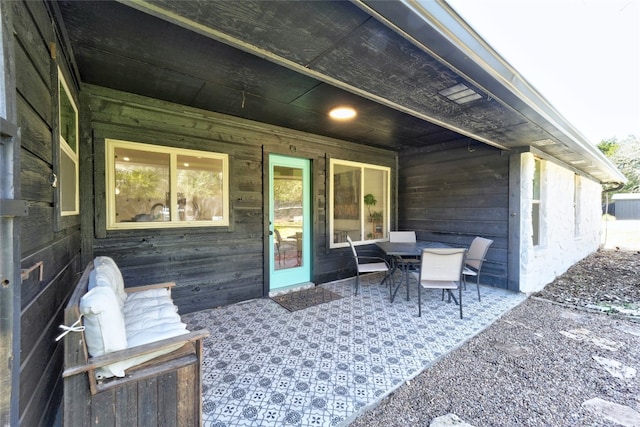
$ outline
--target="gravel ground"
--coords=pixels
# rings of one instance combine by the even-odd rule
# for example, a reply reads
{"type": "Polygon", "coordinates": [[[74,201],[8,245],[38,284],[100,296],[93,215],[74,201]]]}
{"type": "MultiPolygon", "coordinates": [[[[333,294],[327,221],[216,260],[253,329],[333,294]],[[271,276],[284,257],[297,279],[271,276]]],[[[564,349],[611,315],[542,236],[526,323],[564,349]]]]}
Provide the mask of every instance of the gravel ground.
{"type": "Polygon", "coordinates": [[[633,310],[640,305],[640,254],[636,251],[601,250],[578,263],[539,293],[531,297],[489,327],[387,397],[379,405],[360,416],[350,426],[428,426],[434,418],[452,413],[473,426],[589,426],[640,425],[640,418],[634,418],[640,410],[640,382],[634,370],[640,370],[640,319],[633,310]],[[627,407],[617,407],[606,414],[590,409],[590,399],[600,399],[627,407]],[[621,418],[628,409],[632,418],[621,418]]]}

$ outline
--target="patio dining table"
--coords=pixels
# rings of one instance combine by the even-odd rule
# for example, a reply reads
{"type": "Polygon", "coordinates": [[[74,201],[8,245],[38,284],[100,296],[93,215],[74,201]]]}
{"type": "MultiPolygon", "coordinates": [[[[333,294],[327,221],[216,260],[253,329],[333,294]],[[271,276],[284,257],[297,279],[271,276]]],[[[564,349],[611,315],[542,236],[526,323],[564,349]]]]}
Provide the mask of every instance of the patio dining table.
{"type": "MultiPolygon", "coordinates": [[[[418,241],[409,243],[405,242],[396,242],[382,241],[375,244],[390,258],[399,257],[409,257],[420,258],[423,249],[438,248],[450,248],[451,246],[440,242],[428,241],[418,241]]],[[[399,267],[402,274],[397,284],[394,289],[390,289],[390,300],[392,303],[404,279],[407,289],[407,300],[409,300],[409,271],[411,264],[410,262],[402,262],[398,264],[394,262],[393,272],[399,267]]],[[[390,288],[394,287],[393,281],[390,288]]]]}

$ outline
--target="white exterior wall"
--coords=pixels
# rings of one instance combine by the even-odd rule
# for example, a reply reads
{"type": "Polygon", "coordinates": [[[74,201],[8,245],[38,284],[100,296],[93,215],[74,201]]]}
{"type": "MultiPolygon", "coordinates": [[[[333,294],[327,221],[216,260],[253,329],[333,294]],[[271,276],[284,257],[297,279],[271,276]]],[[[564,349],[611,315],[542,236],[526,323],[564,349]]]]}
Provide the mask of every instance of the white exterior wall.
{"type": "Polygon", "coordinates": [[[520,292],[532,293],[540,290],[575,263],[598,249],[600,241],[601,221],[601,184],[585,177],[580,178],[577,212],[574,203],[575,173],[550,161],[543,160],[541,165],[540,234],[540,244],[534,247],[532,237],[532,201],[534,166],[534,156],[530,153],[524,153],[522,158],[521,179],[521,225],[520,292]]]}

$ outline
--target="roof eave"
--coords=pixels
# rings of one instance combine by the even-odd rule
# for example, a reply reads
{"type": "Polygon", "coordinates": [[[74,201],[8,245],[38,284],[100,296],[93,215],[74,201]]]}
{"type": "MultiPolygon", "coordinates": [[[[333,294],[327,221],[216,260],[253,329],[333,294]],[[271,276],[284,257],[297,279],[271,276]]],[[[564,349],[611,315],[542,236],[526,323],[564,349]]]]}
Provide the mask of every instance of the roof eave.
{"type": "Polygon", "coordinates": [[[488,92],[495,98],[522,114],[526,119],[538,126],[586,160],[586,164],[592,165],[592,169],[574,166],[606,183],[623,183],[628,180],[599,149],[591,143],[572,125],[514,68],[494,50],[443,0],[400,0],[396,2],[390,2],[383,0],[355,0],[363,7],[375,13],[388,24],[460,74],[488,92]]]}

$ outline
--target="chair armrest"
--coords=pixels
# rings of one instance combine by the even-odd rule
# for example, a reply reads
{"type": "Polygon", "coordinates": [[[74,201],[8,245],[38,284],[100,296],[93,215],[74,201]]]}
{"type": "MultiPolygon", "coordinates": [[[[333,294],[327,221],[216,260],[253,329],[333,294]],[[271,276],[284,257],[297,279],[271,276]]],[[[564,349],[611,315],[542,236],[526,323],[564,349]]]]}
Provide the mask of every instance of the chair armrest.
{"type": "Polygon", "coordinates": [[[89,358],[86,364],[72,366],[64,370],[63,374],[63,378],[89,371],[118,362],[179,345],[183,345],[187,343],[197,341],[208,337],[210,334],[207,329],[202,329],[185,334],[122,350],[111,352],[101,356],[93,357],[89,358]]]}
{"type": "MultiPolygon", "coordinates": [[[[480,259],[474,258],[466,258],[465,256],[464,263],[466,268],[468,265],[468,261],[479,261],[480,263],[481,264],[488,260],[485,258],[480,259]]],[[[476,267],[471,267],[474,268],[476,267]]]]}
{"type": "Polygon", "coordinates": [[[357,257],[358,261],[363,259],[366,260],[372,260],[381,261],[383,262],[389,266],[389,264],[387,260],[383,258],[379,257],[363,256],[359,256],[357,257]]]}

